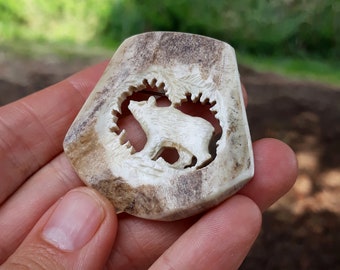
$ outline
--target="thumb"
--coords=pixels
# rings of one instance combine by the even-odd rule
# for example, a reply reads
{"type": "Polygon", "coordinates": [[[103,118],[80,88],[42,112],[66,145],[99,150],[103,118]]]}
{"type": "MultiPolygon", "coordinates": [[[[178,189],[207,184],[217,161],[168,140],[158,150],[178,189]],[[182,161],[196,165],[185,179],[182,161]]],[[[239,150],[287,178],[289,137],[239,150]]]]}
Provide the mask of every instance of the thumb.
{"type": "Polygon", "coordinates": [[[117,220],[112,205],[104,198],[94,191],[85,187],[80,187],[69,192],[46,212],[38,222],[17,250],[8,259],[2,266],[6,269],[103,269],[113,246],[117,228],[117,220]]]}

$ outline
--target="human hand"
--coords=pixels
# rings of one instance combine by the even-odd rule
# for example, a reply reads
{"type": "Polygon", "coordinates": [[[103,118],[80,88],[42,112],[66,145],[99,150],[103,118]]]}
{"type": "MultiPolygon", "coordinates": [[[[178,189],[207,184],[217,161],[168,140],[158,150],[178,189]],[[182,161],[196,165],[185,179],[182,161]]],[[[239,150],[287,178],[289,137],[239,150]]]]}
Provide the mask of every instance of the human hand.
{"type": "Polygon", "coordinates": [[[125,214],[115,215],[112,205],[104,198],[92,189],[85,187],[74,172],[62,150],[62,142],[68,128],[108,63],[105,62],[81,72],[57,84],[18,101],[0,108],[0,257],[1,269],[104,269],[145,269],[151,266],[151,269],[237,269],[243,261],[260,230],[262,212],[289,190],[296,178],[297,168],[295,156],[288,146],[274,139],[264,139],[254,143],[255,176],[242,190],[216,207],[201,215],[173,222],[164,222],[145,220],[125,214]]]}

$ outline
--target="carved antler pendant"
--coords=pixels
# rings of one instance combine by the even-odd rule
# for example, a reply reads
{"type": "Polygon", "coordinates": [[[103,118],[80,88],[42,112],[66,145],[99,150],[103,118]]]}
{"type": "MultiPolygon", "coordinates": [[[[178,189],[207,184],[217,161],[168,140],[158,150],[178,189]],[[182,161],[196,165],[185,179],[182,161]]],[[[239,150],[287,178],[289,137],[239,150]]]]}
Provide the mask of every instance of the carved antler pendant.
{"type": "Polygon", "coordinates": [[[88,185],[98,190],[112,202],[118,213],[125,212],[142,218],[161,220],[176,220],[196,214],[216,205],[239,190],[253,175],[254,171],[252,148],[234,50],[226,43],[210,38],[192,34],[163,32],[151,32],[134,36],[124,41],[112,58],[106,70],[73,123],[64,140],[64,150],[80,178],[88,185]],[[147,140],[142,150],[136,150],[125,137],[126,132],[117,124],[124,110],[140,124],[147,140]],[[198,115],[191,115],[180,109],[186,102],[210,104],[210,113],[219,125],[220,134],[211,122],[198,115]],[[162,154],[168,147],[177,152],[178,158],[173,162],[167,161],[162,154]],[[167,96],[170,106],[160,106],[157,101],[158,96],[167,96]],[[138,93],[150,93],[143,99],[133,97],[138,93]]]}

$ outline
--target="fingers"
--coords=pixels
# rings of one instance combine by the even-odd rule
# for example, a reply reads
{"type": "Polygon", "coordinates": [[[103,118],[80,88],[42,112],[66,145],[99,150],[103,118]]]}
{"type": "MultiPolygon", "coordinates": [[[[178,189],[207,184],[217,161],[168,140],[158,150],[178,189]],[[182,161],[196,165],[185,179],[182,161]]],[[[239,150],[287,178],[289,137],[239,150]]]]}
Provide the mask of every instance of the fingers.
{"type": "Polygon", "coordinates": [[[267,208],[287,192],[288,192],[295,182],[298,172],[297,161],[294,152],[285,144],[279,140],[271,139],[263,139],[254,143],[253,147],[255,163],[255,174],[253,178],[239,193],[251,198],[259,207],[263,211],[267,208]]]}
{"type": "MultiPolygon", "coordinates": [[[[105,69],[107,61],[83,71],[59,83],[44,90],[8,105],[0,108],[0,131],[1,135],[0,142],[0,179],[0,204],[21,185],[23,181],[56,155],[62,150],[62,141],[67,130],[83,103],[105,69]]],[[[246,103],[247,97],[244,88],[242,88],[245,101],[246,103]]]]}
{"type": "MultiPolygon", "coordinates": [[[[111,265],[120,265],[119,269],[132,269],[135,265],[130,266],[132,262],[138,265],[142,265],[146,268],[184,232],[197,220],[194,218],[168,223],[143,220],[129,216],[124,216],[119,223],[119,233],[110,260],[111,265]]],[[[255,165],[255,176],[239,193],[245,195],[255,202],[262,211],[290,189],[296,179],[297,168],[294,154],[288,146],[277,140],[271,139],[265,139],[254,143],[255,165]]]]}
{"type": "Polygon", "coordinates": [[[44,215],[15,252],[4,264],[5,269],[103,269],[114,241],[117,226],[117,222],[112,205],[92,190],[87,188],[79,188],[69,192],[50,209],[44,215]]]}
{"type": "Polygon", "coordinates": [[[259,232],[261,224],[261,214],[255,203],[245,196],[238,195],[231,198],[205,215],[194,225],[187,231],[157,260],[150,269],[238,269],[256,238],[259,232]]]}
{"type": "Polygon", "coordinates": [[[109,260],[110,264],[115,266],[115,269],[125,270],[134,269],[147,269],[171,244],[177,240],[179,236],[189,228],[198,218],[196,217],[186,219],[172,222],[166,222],[146,220],[123,214],[119,214],[119,225],[117,238],[109,260]]]}
{"type": "Polygon", "coordinates": [[[0,209],[0,264],[8,258],[17,248],[40,218],[58,199],[66,194],[70,190],[82,184],[69,163],[64,154],[61,154],[23,184],[18,191],[14,194],[4,203],[0,209]]]}
{"type": "Polygon", "coordinates": [[[102,63],[98,65],[83,71],[71,77],[66,80],[18,101],[0,108],[0,132],[1,136],[0,141],[0,167],[0,204],[21,185],[23,181],[55,156],[62,151],[62,142],[66,132],[77,113],[88,95],[93,88],[107,63],[102,63]]]}
{"type": "Polygon", "coordinates": [[[248,104],[248,95],[246,90],[243,84],[241,84],[242,92],[243,97],[245,106],[249,105],[248,104]]]}

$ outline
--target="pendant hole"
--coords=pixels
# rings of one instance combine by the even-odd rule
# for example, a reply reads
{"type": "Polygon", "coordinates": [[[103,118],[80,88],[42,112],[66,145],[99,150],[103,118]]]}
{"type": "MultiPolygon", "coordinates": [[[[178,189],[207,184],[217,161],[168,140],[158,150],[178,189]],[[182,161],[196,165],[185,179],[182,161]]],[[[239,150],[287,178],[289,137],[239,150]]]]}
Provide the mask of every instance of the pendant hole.
{"type": "Polygon", "coordinates": [[[170,164],[174,164],[177,160],[178,162],[179,157],[178,150],[177,152],[176,148],[170,147],[164,147],[159,157],[158,158],[162,157],[166,162],[170,164]]]}

